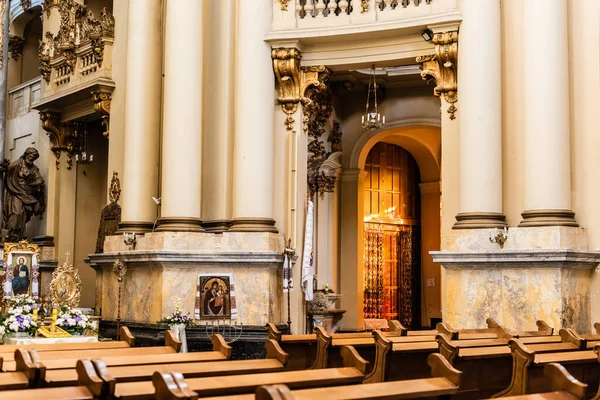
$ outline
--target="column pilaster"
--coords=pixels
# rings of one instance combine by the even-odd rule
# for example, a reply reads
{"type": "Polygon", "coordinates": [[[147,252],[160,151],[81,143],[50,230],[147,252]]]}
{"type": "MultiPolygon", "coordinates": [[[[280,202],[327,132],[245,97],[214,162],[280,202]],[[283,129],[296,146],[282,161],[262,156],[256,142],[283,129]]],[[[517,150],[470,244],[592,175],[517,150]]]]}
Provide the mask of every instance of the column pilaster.
{"type": "Polygon", "coordinates": [[[458,48],[458,82],[460,89],[461,112],[458,119],[459,129],[459,212],[456,217],[455,229],[489,228],[506,226],[505,218],[502,207],[502,162],[501,49],[500,0],[461,0],[458,4],[463,17],[460,29],[460,42],[458,48]]]}
{"type": "Polygon", "coordinates": [[[122,221],[119,225],[119,231],[143,233],[151,231],[157,215],[157,207],[151,197],[158,197],[158,176],[159,142],[161,107],[161,61],[162,11],[161,0],[130,0],[128,16],[125,97],[125,125],[122,200],[122,221]]]}
{"type": "Polygon", "coordinates": [[[197,47],[190,49],[189,42],[181,38],[194,38],[196,43],[203,43],[203,0],[167,0],[166,7],[164,92],[162,152],[161,218],[159,219],[157,231],[203,231],[200,218],[201,202],[201,186],[199,181],[202,173],[202,88],[203,70],[202,49],[197,47]]]}
{"type": "Polygon", "coordinates": [[[235,111],[233,221],[230,231],[239,232],[276,232],[273,207],[274,201],[273,167],[274,131],[273,121],[274,115],[274,82],[272,70],[270,45],[264,42],[264,36],[270,30],[272,15],[272,0],[257,0],[238,14],[236,66],[235,75],[235,111]]]}
{"type": "Polygon", "coordinates": [[[523,23],[527,34],[523,36],[524,68],[524,184],[525,190],[523,218],[519,226],[523,227],[542,226],[578,226],[571,208],[570,137],[569,114],[569,64],[567,10],[567,0],[529,0],[523,3],[523,23]]]}

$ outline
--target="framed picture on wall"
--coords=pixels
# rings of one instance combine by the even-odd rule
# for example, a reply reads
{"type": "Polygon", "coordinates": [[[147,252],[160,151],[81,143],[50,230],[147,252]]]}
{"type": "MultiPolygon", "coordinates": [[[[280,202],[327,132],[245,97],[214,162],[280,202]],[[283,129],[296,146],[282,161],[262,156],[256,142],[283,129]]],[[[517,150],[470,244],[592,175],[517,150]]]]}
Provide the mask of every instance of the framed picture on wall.
{"type": "Polygon", "coordinates": [[[31,244],[26,241],[22,241],[18,243],[5,243],[4,248],[4,267],[3,298],[8,299],[13,296],[26,294],[30,295],[35,299],[39,298],[39,264],[40,254],[39,245],[31,244]]]}

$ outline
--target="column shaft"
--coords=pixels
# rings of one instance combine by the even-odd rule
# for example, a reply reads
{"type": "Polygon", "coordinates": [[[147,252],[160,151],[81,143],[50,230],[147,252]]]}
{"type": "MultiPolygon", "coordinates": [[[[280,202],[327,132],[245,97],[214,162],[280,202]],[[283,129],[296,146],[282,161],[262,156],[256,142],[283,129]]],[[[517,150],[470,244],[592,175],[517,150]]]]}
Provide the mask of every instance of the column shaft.
{"type": "Polygon", "coordinates": [[[264,36],[270,28],[273,6],[271,0],[255,0],[251,7],[247,7],[238,14],[237,45],[235,81],[236,87],[234,157],[234,186],[233,225],[231,231],[250,231],[277,232],[273,215],[273,192],[274,133],[273,118],[275,89],[270,46],[264,42],[264,36]]]}
{"type": "Polygon", "coordinates": [[[122,196],[122,221],[119,225],[119,231],[138,232],[143,233],[151,230],[157,214],[156,205],[151,198],[158,195],[158,170],[161,99],[161,0],[130,0],[128,12],[126,74],[124,158],[122,196]]]}
{"type": "Polygon", "coordinates": [[[523,220],[519,226],[577,226],[571,207],[569,105],[569,63],[567,17],[567,0],[528,0],[523,3],[523,21],[525,34],[523,38],[524,68],[524,178],[525,190],[523,220]]]}
{"type": "Polygon", "coordinates": [[[502,204],[501,82],[500,0],[460,0],[460,9],[463,15],[460,31],[458,50],[458,65],[459,131],[459,209],[454,229],[475,228],[483,228],[505,226],[502,204]]]}
{"type": "Polygon", "coordinates": [[[202,61],[203,0],[167,0],[166,9],[164,94],[162,153],[162,187],[162,208],[158,231],[202,231],[200,216],[201,204],[202,144],[202,84],[203,74],[202,61]],[[190,47],[190,42],[181,38],[193,38],[193,43],[200,44],[190,47]]]}

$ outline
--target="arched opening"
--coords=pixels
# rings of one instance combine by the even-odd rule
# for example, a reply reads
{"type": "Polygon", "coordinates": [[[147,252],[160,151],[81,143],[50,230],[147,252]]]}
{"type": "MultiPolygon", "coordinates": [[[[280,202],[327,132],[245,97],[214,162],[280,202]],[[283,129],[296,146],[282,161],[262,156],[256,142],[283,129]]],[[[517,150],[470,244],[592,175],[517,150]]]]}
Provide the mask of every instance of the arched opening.
{"type": "Polygon", "coordinates": [[[38,63],[38,49],[40,40],[42,40],[42,22],[40,18],[34,18],[25,26],[24,35],[24,39],[21,64],[20,83],[27,82],[39,76],[40,74],[38,63]]]}
{"type": "Polygon", "coordinates": [[[364,187],[364,261],[364,287],[363,310],[365,319],[375,319],[398,320],[407,327],[416,328],[421,326],[420,319],[421,298],[420,293],[421,276],[420,251],[420,219],[419,168],[416,161],[409,152],[397,145],[378,141],[370,150],[367,156],[364,168],[366,172],[364,187]]]}

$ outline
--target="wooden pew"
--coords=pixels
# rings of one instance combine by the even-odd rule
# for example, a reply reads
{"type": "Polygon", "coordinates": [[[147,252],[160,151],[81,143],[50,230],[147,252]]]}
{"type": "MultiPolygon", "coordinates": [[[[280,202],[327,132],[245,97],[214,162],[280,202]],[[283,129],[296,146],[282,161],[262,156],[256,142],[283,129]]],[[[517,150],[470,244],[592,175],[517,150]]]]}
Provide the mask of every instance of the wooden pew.
{"type": "MultiPolygon", "coordinates": [[[[390,382],[326,388],[291,390],[285,386],[276,388],[270,387],[262,387],[258,389],[255,396],[251,395],[219,397],[205,398],[212,400],[222,400],[226,398],[233,400],[249,400],[286,399],[304,400],[313,399],[344,400],[348,399],[357,400],[396,399],[435,398],[444,398],[456,393],[461,380],[461,372],[451,367],[447,361],[438,354],[433,354],[427,359],[431,369],[430,378],[408,380],[401,382],[390,382]]],[[[166,400],[176,399],[178,397],[162,397],[166,400]]]]}
{"type": "Polygon", "coordinates": [[[538,320],[536,323],[538,327],[538,331],[509,331],[500,325],[494,320],[491,317],[486,320],[489,328],[479,329],[463,329],[457,330],[452,328],[446,323],[439,323],[435,326],[439,332],[444,334],[453,340],[480,339],[490,339],[507,336],[516,337],[545,336],[549,336],[553,334],[553,328],[550,328],[544,321],[538,320]]]}
{"type": "MultiPolygon", "coordinates": [[[[464,372],[464,379],[459,391],[460,395],[466,398],[483,398],[494,394],[509,386],[512,377],[513,361],[510,345],[516,339],[510,339],[507,346],[481,347],[460,347],[460,343],[449,340],[447,336],[442,334],[437,337],[440,353],[456,368],[464,372]]],[[[539,343],[527,344],[527,348],[538,353],[559,353],[563,352],[582,353],[587,347],[587,341],[577,336],[571,330],[561,329],[560,334],[562,343],[539,343]]],[[[517,341],[523,346],[522,341],[517,341]]],[[[523,340],[533,338],[524,338],[523,340]]]]}
{"type": "MultiPolygon", "coordinates": [[[[516,332],[512,335],[521,337],[547,335],[553,335],[554,331],[554,328],[550,327],[545,321],[541,320],[537,320],[536,325],[538,329],[535,331],[524,331],[516,332]]],[[[494,328],[502,327],[496,320],[490,317],[486,321],[488,328],[494,329],[494,328]]],[[[512,330],[505,329],[510,333],[512,330]]]]}
{"type": "MultiPolygon", "coordinates": [[[[589,350],[574,352],[546,353],[541,354],[524,345],[517,340],[510,340],[509,345],[512,351],[512,374],[511,379],[506,389],[499,392],[496,396],[511,396],[552,391],[552,381],[544,376],[543,372],[546,365],[553,363],[559,363],[577,380],[588,385],[589,393],[596,393],[598,389],[600,373],[600,364],[598,360],[598,352],[600,352],[600,345],[593,350],[589,350]]],[[[599,397],[598,393],[595,398],[599,397]]]]}
{"type": "MultiPolygon", "coordinates": [[[[178,353],[181,347],[181,342],[177,339],[172,331],[168,330],[164,332],[165,342],[166,346],[138,347],[112,348],[98,348],[75,350],[70,350],[66,349],[54,351],[45,347],[43,351],[38,351],[36,346],[27,345],[27,349],[36,351],[40,360],[44,361],[53,360],[76,359],[99,357],[118,357],[137,356],[151,354],[167,354],[178,353]]],[[[15,359],[15,352],[11,353],[0,353],[0,368],[4,371],[12,371],[16,368],[15,359]]]]}
{"type": "MultiPolygon", "coordinates": [[[[294,389],[299,389],[356,384],[362,383],[366,366],[366,361],[362,359],[352,347],[344,348],[344,367],[319,370],[290,371],[244,375],[240,375],[185,379],[186,387],[200,397],[215,396],[228,396],[254,393],[258,387],[264,385],[285,384],[294,389]]],[[[159,398],[173,386],[168,380],[178,381],[172,373],[158,373],[153,375],[154,386],[151,382],[118,383],[115,388],[114,398],[124,400],[137,400],[159,398]],[[157,387],[157,375],[163,375],[157,387]]]]}
{"type": "MultiPolygon", "coordinates": [[[[101,358],[107,367],[116,366],[130,366],[139,365],[187,363],[194,362],[221,361],[228,360],[231,356],[232,348],[225,341],[221,335],[216,334],[212,336],[213,351],[185,353],[180,353],[152,354],[153,347],[144,348],[150,351],[140,355],[119,355],[119,352],[106,352],[107,355],[113,354],[111,356],[101,358]]],[[[71,358],[49,359],[43,360],[43,364],[47,370],[75,369],[78,360],[89,357],[86,352],[82,352],[79,357],[71,358]]],[[[4,371],[12,371],[15,369],[9,369],[17,366],[14,362],[7,362],[4,366],[4,371]]]]}
{"type": "MultiPolygon", "coordinates": [[[[150,365],[122,366],[107,368],[101,359],[92,360],[95,366],[96,371],[104,371],[101,378],[111,385],[122,382],[150,381],[155,371],[176,371],[181,373],[187,378],[261,373],[282,371],[287,360],[287,355],[274,340],[268,340],[265,345],[267,352],[267,359],[257,360],[230,361],[224,362],[220,361],[214,362],[210,361],[197,363],[186,363],[172,364],[166,363],[150,365]]],[[[72,386],[76,384],[78,380],[77,371],[71,369],[47,371],[41,385],[49,387],[72,386]]]]}
{"type": "Polygon", "coordinates": [[[587,398],[587,385],[576,380],[564,367],[559,364],[551,363],[544,366],[544,375],[551,383],[551,392],[532,395],[524,395],[505,397],[503,399],[520,400],[564,400],[583,399],[587,398]]]}

